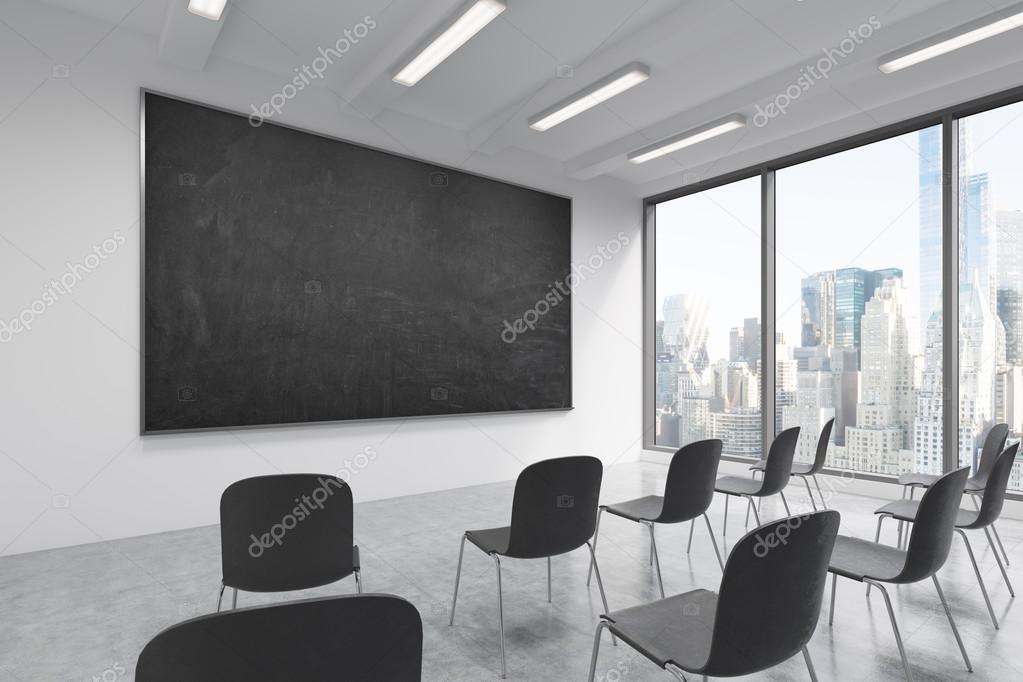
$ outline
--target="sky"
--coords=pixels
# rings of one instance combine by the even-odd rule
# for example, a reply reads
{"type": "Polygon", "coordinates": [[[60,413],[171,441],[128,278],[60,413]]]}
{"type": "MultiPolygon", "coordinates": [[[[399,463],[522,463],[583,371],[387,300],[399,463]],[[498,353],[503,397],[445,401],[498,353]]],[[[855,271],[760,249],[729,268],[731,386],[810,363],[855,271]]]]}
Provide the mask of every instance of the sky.
{"type": "MultiPolygon", "coordinates": [[[[777,171],[777,295],[778,327],[790,345],[799,345],[800,279],[810,273],[846,267],[902,269],[911,300],[916,301],[919,278],[919,175],[918,133],[912,133],[777,171]]],[[[712,359],[727,357],[729,328],[740,326],[745,317],[760,317],[760,178],[756,177],[658,205],[657,209],[657,261],[656,284],[659,320],[664,296],[679,293],[694,293],[706,296],[710,303],[708,350],[712,359]]],[[[969,117],[973,140],[972,172],[989,172],[997,210],[1023,210],[1023,103],[969,117]]]]}

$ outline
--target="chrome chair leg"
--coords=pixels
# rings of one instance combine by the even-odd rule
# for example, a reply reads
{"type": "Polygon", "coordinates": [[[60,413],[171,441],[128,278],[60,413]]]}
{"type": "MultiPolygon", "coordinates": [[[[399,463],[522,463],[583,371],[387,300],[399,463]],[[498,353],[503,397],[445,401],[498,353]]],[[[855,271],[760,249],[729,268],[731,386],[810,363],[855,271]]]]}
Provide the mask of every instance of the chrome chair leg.
{"type": "Polygon", "coordinates": [[[998,546],[1001,551],[1006,566],[1009,566],[1010,564],[1009,558],[1000,538],[995,524],[993,522],[990,527],[998,546]]]}
{"type": "Polygon", "coordinates": [[[724,539],[726,536],[728,514],[729,500],[731,495],[725,493],[725,508],[723,518],[723,526],[722,535],[724,539]]]}
{"type": "Polygon", "coordinates": [[[801,477],[805,484],[811,503],[813,511],[816,512],[817,508],[816,502],[813,495],[808,478],[804,476],[801,477]]]}
{"type": "Polygon", "coordinates": [[[551,557],[547,557],[547,599],[548,603],[552,603],[551,577],[551,557]]]}
{"type": "Polygon", "coordinates": [[[724,565],[714,534],[709,518],[705,512],[703,516],[705,520],[710,538],[721,569],[724,571],[724,565]]]}
{"type": "MultiPolygon", "coordinates": [[[[687,678],[681,668],[670,662],[665,665],[664,670],[672,675],[677,680],[680,682],[687,682],[687,678]]],[[[706,682],[707,676],[703,675],[702,680],[706,682]]]]}
{"type": "Polygon", "coordinates": [[[813,663],[807,648],[802,646],[802,652],[810,677],[812,682],[818,682],[818,680],[813,663]]]}
{"type": "Polygon", "coordinates": [[[825,498],[822,493],[820,484],[816,474],[813,475],[814,482],[823,507],[826,511],[828,509],[825,498]]]}
{"type": "Polygon", "coordinates": [[[972,666],[967,654],[965,647],[956,625],[951,611],[945,598],[936,574],[931,577],[943,606],[950,625],[962,655],[966,668],[969,672],[973,672],[972,666]]]}
{"type": "Polygon", "coordinates": [[[217,602],[216,611],[220,613],[223,596],[226,586],[222,580],[217,602]]]}
{"type": "Polygon", "coordinates": [[[837,574],[832,574],[832,584],[830,604],[829,615],[829,626],[833,626],[833,623],[835,611],[835,603],[837,583],[837,574]]]}
{"type": "Polygon", "coordinates": [[[902,639],[898,627],[894,611],[887,591],[883,585],[874,581],[868,579],[864,581],[877,587],[883,596],[893,630],[905,673],[908,681],[912,682],[913,678],[911,669],[909,665],[902,639]]]}
{"type": "MultiPolygon", "coordinates": [[[[759,515],[759,513],[757,510],[757,506],[754,504],[750,506],[753,510],[756,523],[758,527],[762,525],[759,515]]],[[[753,498],[748,498],[751,503],[753,498]]]]}
{"type": "MultiPolygon", "coordinates": [[[[592,562],[594,569],[594,574],[596,578],[605,614],[610,613],[602,581],[596,560],[593,546],[588,541],[586,545],[590,551],[592,562]]],[[[617,646],[617,639],[612,632],[612,642],[614,646],[617,646]]]]}
{"type": "Polygon", "coordinates": [[[233,588],[232,603],[232,610],[236,609],[237,607],[238,593],[238,589],[237,588],[233,588]]]}
{"type": "Polygon", "coordinates": [[[783,490],[779,491],[787,516],[791,516],[791,512],[787,503],[783,490]]]}
{"type": "Polygon", "coordinates": [[[456,577],[449,624],[449,626],[453,626],[456,605],[459,586],[460,576],[464,551],[464,547],[467,535],[463,534],[461,541],[457,568],[456,571],[456,577]]]}
{"type": "Polygon", "coordinates": [[[875,543],[879,543],[879,540],[882,526],[882,522],[885,517],[885,514],[878,514],[878,520],[877,527],[875,537],[875,543]]]}
{"type": "MultiPolygon", "coordinates": [[[[598,508],[596,519],[595,529],[593,539],[593,544],[594,554],[597,543],[600,522],[603,511],[603,508],[598,508]]],[[[590,584],[593,566],[593,562],[592,559],[588,570],[586,584],[589,588],[590,584]]]]}
{"type": "Polygon", "coordinates": [[[594,682],[595,678],[596,668],[601,638],[603,630],[609,627],[608,621],[600,620],[595,631],[593,647],[592,651],[590,668],[588,680],[590,682],[594,682]]]}
{"type": "Polygon", "coordinates": [[[691,547],[692,543],[695,524],[695,518],[691,520],[689,538],[687,546],[687,550],[686,552],[688,556],[691,552],[691,547]]]}
{"type": "Polygon", "coordinates": [[[357,594],[363,594],[363,589],[361,577],[361,569],[355,569],[354,572],[357,588],[357,594]]]}
{"type": "Polygon", "coordinates": [[[995,547],[990,534],[988,528],[984,528],[985,534],[995,556],[996,561],[999,567],[1011,597],[1014,598],[1015,594],[1010,580],[996,548],[995,547]]]}
{"type": "Polygon", "coordinates": [[[661,599],[664,599],[665,595],[663,585],[661,571],[659,563],[659,559],[656,548],[655,534],[653,522],[646,522],[649,530],[651,546],[658,582],[661,599]]]}
{"type": "Polygon", "coordinates": [[[749,528],[750,508],[752,504],[752,500],[748,498],[747,502],[748,501],[744,526],[744,528],[747,532],[749,528]]]}
{"type": "Polygon", "coordinates": [[[977,563],[970,543],[967,536],[964,531],[960,529],[955,530],[962,538],[964,542],[972,565],[976,576],[990,616],[996,630],[1000,628],[988,594],[987,590],[977,563]]]}
{"type": "Polygon", "coordinates": [[[503,598],[501,580],[501,568],[498,554],[492,554],[495,561],[497,576],[498,597],[499,607],[499,619],[501,646],[501,679],[506,678],[506,663],[505,638],[503,616],[503,598]]]}

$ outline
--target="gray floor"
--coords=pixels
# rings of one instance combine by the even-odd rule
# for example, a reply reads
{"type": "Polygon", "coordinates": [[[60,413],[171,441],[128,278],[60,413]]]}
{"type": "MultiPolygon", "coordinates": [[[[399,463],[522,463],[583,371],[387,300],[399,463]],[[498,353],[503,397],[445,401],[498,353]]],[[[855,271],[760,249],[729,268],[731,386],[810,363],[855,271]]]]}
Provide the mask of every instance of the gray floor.
{"type": "MultiPolygon", "coordinates": [[[[0,680],[131,680],[137,655],[148,639],[171,623],[214,610],[219,579],[219,540],[216,526],[0,558],[0,680]]],[[[487,680],[499,677],[499,647],[493,562],[467,544],[456,626],[446,625],[461,530],[506,524],[513,485],[508,482],[356,505],[356,537],[361,548],[366,590],[402,595],[417,605],[424,619],[424,680],[487,680]]],[[[980,535],[974,543],[1002,629],[993,630],[962,543],[956,539],[950,560],[940,576],[976,670],[968,675],[930,582],[891,590],[916,679],[1023,680],[1023,615],[1003,584],[990,549],[980,535]]],[[[509,680],[585,680],[600,601],[596,586],[586,589],[586,549],[554,559],[553,604],[547,604],[544,561],[503,561],[509,680]]],[[[835,627],[828,628],[826,612],[809,647],[822,680],[902,679],[899,657],[879,593],[865,600],[863,585],[840,580],[835,627]]],[[[598,554],[612,610],[654,599],[657,592],[645,528],[608,516],[601,529],[598,554]]],[[[715,589],[721,576],[704,527],[697,529],[691,556],[684,555],[688,526],[660,527],[658,541],[666,591],[679,593],[696,587],[715,589]]],[[[661,490],[665,467],[650,464],[626,464],[605,471],[602,500],[612,502],[661,490]]],[[[615,649],[605,640],[597,667],[600,680],[666,680],[670,677],[623,645],[615,649]]],[[[873,538],[875,500],[839,492],[830,497],[831,506],[843,512],[843,533],[873,538]]],[[[1015,584],[1023,589],[1023,523],[1004,520],[998,525],[1013,563],[1009,573],[1015,584]]],[[[792,660],[758,679],[809,679],[801,660],[792,660]]],[[[327,588],[288,596],[293,598],[355,591],[352,579],[327,588]]],[[[744,520],[743,507],[731,505],[729,540],[735,540],[744,520]]],[[[239,606],[279,601],[284,597],[242,593],[239,606]]],[[[719,534],[724,503],[718,498],[710,513],[719,534]]],[[[789,498],[794,512],[809,504],[794,488],[789,498]]],[[[780,516],[780,504],[764,503],[764,519],[780,516]]]]}

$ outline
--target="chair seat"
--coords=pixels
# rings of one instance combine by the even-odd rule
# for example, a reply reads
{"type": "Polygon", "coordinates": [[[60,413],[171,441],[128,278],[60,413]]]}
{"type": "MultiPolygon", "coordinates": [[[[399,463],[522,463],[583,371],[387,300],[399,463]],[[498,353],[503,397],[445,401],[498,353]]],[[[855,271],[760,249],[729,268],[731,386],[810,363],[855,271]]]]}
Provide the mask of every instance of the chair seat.
{"type": "Polygon", "coordinates": [[[649,659],[663,668],[669,661],[688,671],[699,671],[706,664],[710,652],[718,595],[707,590],[700,589],[607,614],[611,631],[649,659]]]}
{"type": "Polygon", "coordinates": [[[791,468],[791,475],[803,476],[810,475],[813,471],[813,463],[799,462],[794,462],[791,468]]]}
{"type": "MultiPolygon", "coordinates": [[[[919,504],[919,500],[897,500],[889,503],[875,510],[874,514],[889,514],[896,519],[911,522],[915,520],[919,504]]],[[[979,515],[977,511],[959,508],[955,524],[957,528],[970,529],[977,520],[979,515]]]]}
{"type": "Polygon", "coordinates": [[[939,475],[934,475],[918,473],[909,473],[899,476],[897,481],[899,485],[908,486],[929,487],[935,483],[940,477],[939,475]]]}
{"type": "Polygon", "coordinates": [[[602,505],[603,509],[612,514],[634,521],[649,521],[656,520],[661,514],[663,507],[663,496],[650,495],[644,497],[609,505],[602,505]]]}
{"type": "Polygon", "coordinates": [[[905,566],[907,553],[894,547],[860,539],[838,535],[830,561],[829,571],[848,578],[862,582],[865,577],[889,583],[899,576],[905,566]]]}
{"type": "Polygon", "coordinates": [[[486,529],[466,531],[467,539],[487,554],[497,553],[498,554],[503,554],[507,552],[510,540],[510,526],[486,529]]]}
{"type": "Polygon", "coordinates": [[[762,481],[743,477],[729,476],[723,476],[716,481],[715,486],[715,491],[733,495],[757,495],[760,491],[763,485],[762,481]]]}
{"type": "Polygon", "coordinates": [[[761,459],[748,468],[752,471],[765,471],[767,462],[763,459],[761,459]]]}

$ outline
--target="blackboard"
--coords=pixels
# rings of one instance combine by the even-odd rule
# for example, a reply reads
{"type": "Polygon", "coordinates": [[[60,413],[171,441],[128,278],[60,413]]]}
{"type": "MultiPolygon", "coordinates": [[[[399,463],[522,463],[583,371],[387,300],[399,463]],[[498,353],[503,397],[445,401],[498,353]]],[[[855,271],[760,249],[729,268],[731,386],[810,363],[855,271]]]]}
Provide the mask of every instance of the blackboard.
{"type": "Polygon", "coordinates": [[[352,420],[571,408],[572,400],[570,273],[571,203],[569,199],[268,122],[255,127],[246,116],[143,91],[143,213],[142,430],[147,433],[352,420]]]}

